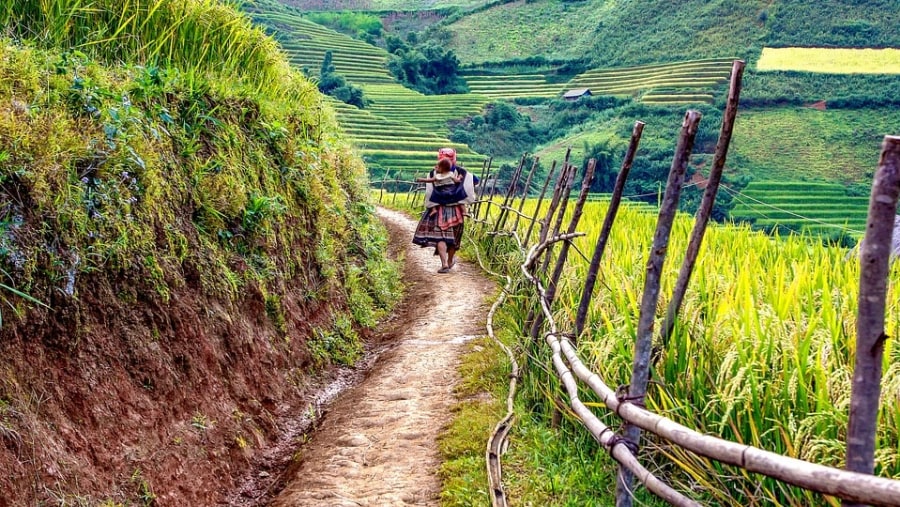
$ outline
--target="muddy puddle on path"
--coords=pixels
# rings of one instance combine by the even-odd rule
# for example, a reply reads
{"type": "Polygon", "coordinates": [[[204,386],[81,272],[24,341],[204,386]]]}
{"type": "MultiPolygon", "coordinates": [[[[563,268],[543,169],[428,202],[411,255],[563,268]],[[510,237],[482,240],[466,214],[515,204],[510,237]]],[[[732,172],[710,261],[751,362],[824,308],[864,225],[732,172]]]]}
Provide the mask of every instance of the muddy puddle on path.
{"type": "Polygon", "coordinates": [[[421,249],[411,243],[415,222],[399,212],[379,209],[378,214],[391,232],[392,248],[406,256],[404,277],[409,295],[386,323],[389,347],[373,358],[371,368],[362,380],[339,395],[328,407],[310,441],[297,450],[299,457],[290,467],[273,467],[287,470],[282,478],[266,478],[272,487],[283,488],[273,500],[251,505],[290,506],[377,506],[438,505],[440,486],[437,471],[440,464],[436,439],[442,428],[449,422],[453,388],[458,381],[457,369],[465,341],[484,334],[484,321],[496,288],[476,266],[461,260],[448,275],[435,273],[440,264],[432,249],[421,249]]]}

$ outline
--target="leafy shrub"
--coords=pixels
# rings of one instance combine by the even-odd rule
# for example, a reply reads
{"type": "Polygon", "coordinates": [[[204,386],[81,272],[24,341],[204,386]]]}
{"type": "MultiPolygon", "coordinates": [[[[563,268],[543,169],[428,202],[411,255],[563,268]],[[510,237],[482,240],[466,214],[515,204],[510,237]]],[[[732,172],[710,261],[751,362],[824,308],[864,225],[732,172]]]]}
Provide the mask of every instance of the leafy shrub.
{"type": "Polygon", "coordinates": [[[343,102],[357,107],[361,109],[365,108],[368,104],[363,91],[360,87],[347,83],[345,78],[341,75],[335,72],[335,68],[332,62],[333,58],[332,52],[330,50],[325,53],[322,64],[317,85],[320,92],[334,97],[343,102]]]}
{"type": "Polygon", "coordinates": [[[388,36],[385,41],[388,51],[392,54],[388,64],[388,69],[398,80],[413,89],[425,94],[447,94],[468,93],[468,87],[465,81],[458,74],[459,62],[452,50],[444,50],[442,46],[432,41],[416,46],[411,45],[394,36],[388,36]]]}
{"type": "Polygon", "coordinates": [[[379,37],[382,35],[382,23],[379,17],[368,13],[354,12],[344,10],[339,12],[306,12],[305,17],[311,21],[357,38],[362,38],[366,36],[379,37]]]}

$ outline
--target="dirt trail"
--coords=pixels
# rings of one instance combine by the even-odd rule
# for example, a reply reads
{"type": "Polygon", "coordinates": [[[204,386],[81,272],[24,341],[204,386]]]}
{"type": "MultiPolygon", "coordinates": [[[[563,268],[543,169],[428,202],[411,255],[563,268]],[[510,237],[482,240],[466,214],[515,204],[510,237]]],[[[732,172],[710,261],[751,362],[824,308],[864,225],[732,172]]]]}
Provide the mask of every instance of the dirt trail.
{"type": "Polygon", "coordinates": [[[302,460],[285,488],[271,505],[276,507],[297,506],[378,506],[439,505],[440,482],[437,476],[439,464],[436,437],[451,417],[449,409],[453,401],[452,389],[458,380],[456,371],[463,342],[484,333],[484,322],[495,287],[475,266],[460,260],[449,274],[436,274],[440,264],[430,249],[422,249],[410,243],[415,223],[401,213],[380,209],[378,213],[391,232],[393,248],[406,250],[405,276],[409,295],[387,325],[390,329],[397,346],[382,355],[366,379],[340,397],[329,410],[312,440],[301,449],[302,460]]]}

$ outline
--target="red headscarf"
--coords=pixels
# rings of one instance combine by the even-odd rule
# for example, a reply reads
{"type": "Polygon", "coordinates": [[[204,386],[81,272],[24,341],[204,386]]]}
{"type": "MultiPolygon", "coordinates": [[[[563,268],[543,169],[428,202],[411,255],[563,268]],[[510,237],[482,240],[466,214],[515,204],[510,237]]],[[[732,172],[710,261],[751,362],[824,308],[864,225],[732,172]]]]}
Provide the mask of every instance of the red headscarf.
{"type": "Polygon", "coordinates": [[[455,166],[456,164],[456,151],[452,148],[447,147],[438,149],[438,160],[445,158],[449,159],[455,166]]]}

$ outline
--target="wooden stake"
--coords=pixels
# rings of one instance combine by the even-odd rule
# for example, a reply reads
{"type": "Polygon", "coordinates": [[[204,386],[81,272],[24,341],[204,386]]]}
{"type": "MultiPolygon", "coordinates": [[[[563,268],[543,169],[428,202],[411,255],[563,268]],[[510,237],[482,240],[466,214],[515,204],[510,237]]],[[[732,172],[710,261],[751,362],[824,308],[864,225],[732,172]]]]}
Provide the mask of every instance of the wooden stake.
{"type": "Polygon", "coordinates": [[[550,182],[553,178],[556,167],[556,162],[554,161],[542,187],[542,189],[534,213],[531,218],[528,230],[523,240],[522,249],[527,251],[527,245],[529,242],[537,217],[540,213],[540,209],[548,187],[550,182]]]}
{"type": "Polygon", "coordinates": [[[510,182],[500,210],[500,215],[495,225],[494,232],[496,232],[503,227],[508,216],[509,206],[524,165],[526,159],[527,153],[523,154],[510,182]]]}
{"type": "MultiPolygon", "coordinates": [[[[580,194],[573,211],[573,215],[570,221],[567,234],[574,234],[581,217],[584,205],[588,197],[596,166],[596,159],[590,159],[583,180],[580,194]]],[[[567,241],[563,243],[556,261],[552,275],[546,289],[546,298],[548,307],[553,305],[558,282],[561,276],[563,269],[571,243],[567,241]]],[[[540,327],[543,323],[543,314],[539,314],[532,325],[532,337],[536,337],[540,327]]],[[[550,257],[546,255],[545,260],[550,257]]]]}
{"type": "MultiPolygon", "coordinates": [[[[858,300],[856,354],[852,384],[847,444],[846,470],[869,474],[874,473],[874,457],[882,371],[884,344],[887,337],[884,332],[885,302],[892,238],[900,189],[900,136],[886,136],[883,142],[881,156],[871,192],[866,234],[860,250],[860,287],[858,300]]],[[[843,502],[845,506],[862,504],[843,502]]]]}
{"type": "Polygon", "coordinates": [[[518,224],[521,217],[521,213],[528,194],[533,176],[538,166],[539,156],[534,156],[533,163],[525,182],[518,208],[515,220],[511,229],[513,231],[517,231],[518,224]]]}
{"type": "MultiPolygon", "coordinates": [[[[628,392],[628,399],[640,405],[644,402],[649,375],[650,358],[652,346],[653,328],[660,287],[661,275],[673,222],[676,214],[686,168],[690,157],[701,116],[699,112],[691,110],[686,113],[666,186],[664,199],[661,203],[656,230],[646,268],[646,275],[640,310],[634,353],[632,374],[628,392]]],[[[631,493],[633,478],[627,470],[620,466],[616,496],[617,507],[631,507],[632,503],[631,493]]],[[[624,429],[624,437],[634,445],[638,445],[640,438],[640,428],[629,423],[624,429]]]]}
{"type": "Polygon", "coordinates": [[[485,178],[490,178],[490,166],[493,158],[487,158],[483,164],[481,176],[479,183],[479,187],[477,191],[477,197],[475,205],[475,218],[478,219],[480,212],[482,202],[481,201],[485,192],[485,188],[487,184],[487,180],[485,178]]]}
{"type": "MultiPolygon", "coordinates": [[[[557,210],[549,209],[546,221],[549,229],[549,220],[555,214],[557,218],[554,222],[554,226],[551,233],[542,228],[543,237],[540,242],[544,242],[547,237],[554,237],[558,234],[565,211],[567,207],[571,189],[571,184],[576,168],[572,165],[565,165],[561,175],[561,183],[559,193],[562,197],[557,210]]],[[[530,327],[530,335],[532,339],[536,339],[539,335],[540,327],[543,322],[543,316],[532,308],[526,321],[530,327]]],[[[551,256],[552,249],[548,247],[544,252],[541,266],[535,272],[536,276],[546,276],[551,256]]]]}
{"type": "MultiPolygon", "coordinates": [[[[571,164],[567,167],[569,168],[562,192],[562,200],[557,212],[556,219],[552,231],[551,236],[556,236],[559,232],[564,219],[564,215],[567,210],[569,200],[572,188],[572,183],[575,177],[577,171],[577,167],[571,164]]],[[[546,274],[549,264],[552,250],[548,249],[542,264],[541,273],[546,274]]]]}
{"type": "Polygon", "coordinates": [[[726,160],[738,107],[744,63],[738,59],[733,64],[729,93],[716,149],[706,188],[695,218],[695,222],[686,252],[667,311],[666,318],[661,329],[661,339],[653,363],[666,348],[674,329],[676,319],[694,268],[716,197],[726,160]]]}
{"type": "Polygon", "coordinates": [[[626,181],[632,165],[640,140],[645,122],[637,121],[634,125],[630,143],[621,168],[616,180],[611,200],[599,235],[595,246],[576,317],[575,324],[575,334],[576,340],[581,335],[598,273],[604,250],[611,232],[612,226],[617,214],[626,181]]]}
{"type": "MultiPolygon", "coordinates": [[[[539,235],[538,244],[545,243],[549,232],[550,222],[555,213],[556,209],[559,204],[561,193],[568,175],[568,165],[564,164],[556,181],[552,198],[547,211],[544,217],[541,221],[541,225],[539,235]]],[[[526,318],[524,328],[531,329],[537,312],[536,310],[532,308],[526,318]]],[[[534,275],[539,276],[537,272],[534,275]]],[[[531,337],[536,339],[536,336],[531,337]]]]}
{"type": "Polygon", "coordinates": [[[484,218],[486,222],[489,218],[493,204],[494,204],[493,199],[495,194],[499,171],[495,175],[491,182],[491,186],[490,190],[486,204],[485,214],[484,218]]]}

